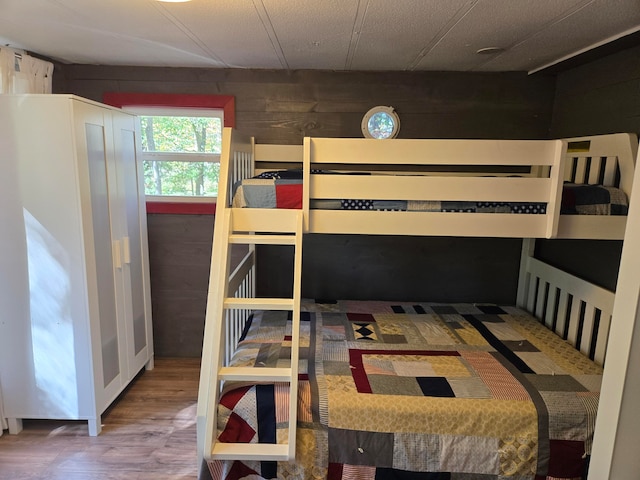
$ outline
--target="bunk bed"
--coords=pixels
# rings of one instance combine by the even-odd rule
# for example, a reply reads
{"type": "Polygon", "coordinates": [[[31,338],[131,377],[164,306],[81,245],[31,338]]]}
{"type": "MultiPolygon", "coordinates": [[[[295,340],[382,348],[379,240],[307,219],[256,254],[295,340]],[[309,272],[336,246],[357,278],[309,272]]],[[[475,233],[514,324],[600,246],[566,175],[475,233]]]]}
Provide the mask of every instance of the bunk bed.
{"type": "Polygon", "coordinates": [[[423,478],[520,478],[581,478],[588,464],[609,330],[616,295],[534,258],[535,238],[625,239],[626,199],[631,197],[637,148],[635,135],[619,134],[559,140],[393,140],[305,138],[303,146],[257,146],[251,138],[225,128],[217,208],[198,407],[198,448],[201,478],[423,478]],[[482,304],[436,304],[427,302],[319,301],[300,298],[303,234],[425,235],[523,238],[516,307],[482,304]],[[255,298],[255,244],[286,244],[294,247],[293,297],[285,299],[255,298]],[[611,197],[613,205],[597,209],[618,215],[578,215],[575,189],[596,187],[596,198],[611,197]],[[235,244],[245,244],[246,254],[237,265],[232,265],[230,251],[235,244]],[[273,166],[293,165],[294,176],[273,166]],[[260,197],[269,197],[267,204],[251,202],[260,197]],[[245,192],[257,185],[257,194],[245,192]]]}

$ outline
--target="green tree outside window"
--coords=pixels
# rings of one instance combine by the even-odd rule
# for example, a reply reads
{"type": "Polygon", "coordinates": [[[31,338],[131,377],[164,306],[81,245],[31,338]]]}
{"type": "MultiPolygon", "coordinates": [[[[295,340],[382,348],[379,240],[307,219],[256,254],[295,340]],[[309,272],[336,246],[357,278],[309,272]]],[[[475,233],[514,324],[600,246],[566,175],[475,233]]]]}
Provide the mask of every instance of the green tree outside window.
{"type": "Polygon", "coordinates": [[[219,162],[206,160],[206,154],[219,155],[221,151],[222,131],[222,123],[220,118],[212,117],[146,116],[140,116],[142,149],[144,158],[145,194],[150,195],[198,196],[216,196],[219,176],[219,162]]]}

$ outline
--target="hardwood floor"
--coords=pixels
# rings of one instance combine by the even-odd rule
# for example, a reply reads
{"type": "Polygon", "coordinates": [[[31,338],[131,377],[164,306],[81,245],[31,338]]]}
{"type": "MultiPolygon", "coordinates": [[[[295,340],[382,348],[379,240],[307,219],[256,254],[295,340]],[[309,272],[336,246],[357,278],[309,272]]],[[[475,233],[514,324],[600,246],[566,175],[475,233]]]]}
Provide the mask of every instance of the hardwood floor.
{"type": "Polygon", "coordinates": [[[98,437],[89,437],[86,422],[48,421],[24,420],[24,430],[18,435],[10,435],[6,432],[0,439],[0,480],[44,479],[51,480],[136,480],[195,479],[197,475],[196,446],[196,407],[200,361],[196,358],[156,358],[154,370],[142,372],[102,417],[103,431],[98,437]]]}

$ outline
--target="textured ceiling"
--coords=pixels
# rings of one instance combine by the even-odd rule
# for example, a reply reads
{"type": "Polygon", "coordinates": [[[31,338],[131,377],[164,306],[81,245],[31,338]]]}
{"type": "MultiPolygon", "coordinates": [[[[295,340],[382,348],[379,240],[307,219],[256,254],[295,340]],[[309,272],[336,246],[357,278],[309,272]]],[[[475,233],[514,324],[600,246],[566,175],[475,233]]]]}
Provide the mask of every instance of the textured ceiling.
{"type": "Polygon", "coordinates": [[[151,0],[0,0],[0,44],[26,50],[65,63],[185,67],[348,70],[369,71],[536,71],[640,30],[640,0],[193,0],[187,3],[162,3],[151,0]],[[500,48],[497,52],[480,54],[476,51],[490,47],[500,48]]]}

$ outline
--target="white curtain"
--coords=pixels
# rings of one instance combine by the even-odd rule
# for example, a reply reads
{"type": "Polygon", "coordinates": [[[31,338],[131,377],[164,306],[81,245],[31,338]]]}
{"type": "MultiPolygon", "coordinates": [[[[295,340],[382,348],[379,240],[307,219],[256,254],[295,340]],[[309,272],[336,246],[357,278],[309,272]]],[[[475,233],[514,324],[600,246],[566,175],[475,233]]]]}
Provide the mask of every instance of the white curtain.
{"type": "MultiPolygon", "coordinates": [[[[52,84],[53,64],[49,62],[38,59],[24,52],[2,46],[0,49],[0,94],[7,93],[35,93],[48,94],[52,93],[52,84]]],[[[8,426],[3,410],[2,389],[0,384],[0,436],[8,426]]]]}
{"type": "Polygon", "coordinates": [[[0,47],[0,93],[52,93],[52,86],[53,64],[49,62],[33,57],[24,52],[6,47],[0,47]]]}

